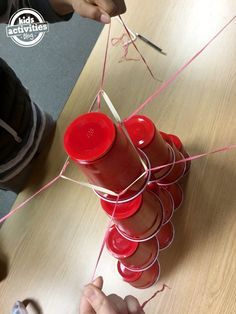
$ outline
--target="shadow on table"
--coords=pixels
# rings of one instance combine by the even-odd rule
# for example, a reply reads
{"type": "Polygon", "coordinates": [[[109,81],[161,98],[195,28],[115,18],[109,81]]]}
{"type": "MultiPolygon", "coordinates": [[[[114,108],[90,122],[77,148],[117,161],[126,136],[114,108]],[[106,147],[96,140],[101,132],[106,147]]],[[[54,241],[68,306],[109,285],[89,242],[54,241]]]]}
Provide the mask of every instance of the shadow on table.
{"type": "Polygon", "coordinates": [[[1,252],[0,253],[0,282],[4,280],[4,278],[5,280],[8,274],[8,261],[6,256],[1,252]]]}
{"type": "Polygon", "coordinates": [[[22,302],[26,308],[29,308],[29,306],[32,308],[35,314],[43,314],[42,308],[41,307],[38,303],[38,302],[32,299],[26,299],[22,302]]]}
{"type": "Polygon", "coordinates": [[[51,147],[56,136],[56,121],[55,124],[50,131],[49,135],[47,137],[43,142],[43,144],[41,144],[40,152],[37,153],[33,161],[31,175],[27,182],[26,187],[27,191],[29,191],[29,194],[32,195],[45,184],[45,177],[48,173],[49,169],[48,168],[49,166],[47,160],[50,150],[51,147]]]}
{"type": "MultiPolygon", "coordinates": [[[[0,282],[7,278],[8,272],[8,261],[7,257],[2,250],[1,241],[0,244],[0,282]]],[[[43,162],[46,158],[48,153],[48,151],[52,143],[55,131],[55,128],[54,128],[51,133],[49,137],[47,138],[46,149],[40,153],[40,156],[37,156],[36,161],[35,159],[34,164],[37,164],[38,162],[38,165],[43,162]]],[[[41,168],[40,171],[41,176],[39,180],[40,181],[45,176],[46,170],[44,171],[43,172],[41,168]]],[[[32,184],[30,185],[31,180],[29,178],[29,185],[32,186],[32,190],[34,185],[32,184]]],[[[32,181],[36,181],[38,180],[33,178],[32,181]]],[[[1,228],[3,224],[4,223],[0,224],[0,228],[1,228]]]]}
{"type": "Polygon", "coordinates": [[[162,270],[161,275],[161,280],[165,280],[178,266],[192,250],[198,249],[208,241],[209,235],[220,233],[230,222],[235,211],[235,206],[234,189],[236,181],[236,175],[229,163],[225,163],[218,157],[216,162],[211,156],[210,159],[204,158],[200,160],[193,161],[189,175],[183,179],[182,185],[184,192],[184,202],[181,208],[175,212],[173,220],[176,232],[173,244],[167,249],[161,252],[159,258],[162,270]],[[225,201],[225,195],[229,195],[231,190],[232,198],[225,201]],[[189,184],[194,185],[194,190],[189,184]]]}

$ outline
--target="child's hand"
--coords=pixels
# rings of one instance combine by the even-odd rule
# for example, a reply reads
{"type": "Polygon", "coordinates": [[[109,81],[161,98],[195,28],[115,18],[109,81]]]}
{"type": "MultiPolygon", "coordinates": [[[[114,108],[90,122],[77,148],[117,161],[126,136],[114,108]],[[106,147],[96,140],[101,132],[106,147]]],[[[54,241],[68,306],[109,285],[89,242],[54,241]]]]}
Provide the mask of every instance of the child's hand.
{"type": "Polygon", "coordinates": [[[128,296],[124,299],[114,294],[107,296],[102,292],[103,281],[102,277],[98,277],[93,283],[86,286],[83,291],[83,295],[81,299],[80,308],[80,314],[139,314],[145,314],[141,307],[137,299],[132,296],[128,296]]]}

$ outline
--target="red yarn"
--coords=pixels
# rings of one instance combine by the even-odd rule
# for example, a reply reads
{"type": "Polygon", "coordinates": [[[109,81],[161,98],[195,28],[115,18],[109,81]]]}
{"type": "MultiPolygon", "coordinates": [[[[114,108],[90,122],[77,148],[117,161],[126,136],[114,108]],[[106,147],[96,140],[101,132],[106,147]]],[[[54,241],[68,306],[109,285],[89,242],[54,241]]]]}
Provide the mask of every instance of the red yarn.
{"type": "Polygon", "coordinates": [[[163,287],[161,289],[156,291],[149,299],[144,302],[141,306],[142,309],[153,299],[160,293],[164,291],[166,289],[164,288],[172,289],[165,284],[163,284],[163,287]]]}

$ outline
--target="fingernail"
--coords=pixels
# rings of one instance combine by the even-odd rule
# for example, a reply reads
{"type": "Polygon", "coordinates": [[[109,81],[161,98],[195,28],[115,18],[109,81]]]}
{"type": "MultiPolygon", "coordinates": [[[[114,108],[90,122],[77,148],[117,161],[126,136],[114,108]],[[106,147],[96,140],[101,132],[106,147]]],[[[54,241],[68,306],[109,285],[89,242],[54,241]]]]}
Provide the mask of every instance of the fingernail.
{"type": "Polygon", "coordinates": [[[111,21],[111,19],[109,15],[102,14],[100,18],[100,21],[105,24],[109,24],[111,21]]]}
{"type": "Polygon", "coordinates": [[[99,277],[95,279],[92,281],[93,286],[94,285],[96,285],[97,281],[98,283],[99,277]]]}
{"type": "Polygon", "coordinates": [[[84,296],[90,300],[91,301],[92,301],[96,298],[96,294],[93,288],[88,286],[87,286],[84,291],[84,296]]]}
{"type": "Polygon", "coordinates": [[[102,281],[103,280],[101,276],[99,276],[93,280],[92,283],[92,284],[96,283],[101,280],[102,281]]]}

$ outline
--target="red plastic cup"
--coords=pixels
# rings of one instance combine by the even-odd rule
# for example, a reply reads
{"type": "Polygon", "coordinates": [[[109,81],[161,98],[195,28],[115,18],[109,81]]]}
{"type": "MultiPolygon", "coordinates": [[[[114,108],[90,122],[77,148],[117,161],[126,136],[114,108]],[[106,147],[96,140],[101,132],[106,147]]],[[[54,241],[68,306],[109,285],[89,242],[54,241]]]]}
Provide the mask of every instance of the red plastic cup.
{"type": "Polygon", "coordinates": [[[174,227],[172,223],[173,222],[168,222],[168,223],[162,226],[156,237],[158,237],[157,238],[159,242],[159,249],[162,250],[168,248],[172,243],[174,239],[175,232],[174,227]]]}
{"type": "MultiPolygon", "coordinates": [[[[116,126],[110,118],[102,113],[96,112],[92,112],[80,116],[73,121],[66,130],[64,138],[64,146],[69,156],[78,164],[80,168],[87,177],[90,183],[110,190],[118,194],[124,190],[140,176],[145,171],[137,152],[124,133],[120,126],[116,126]]],[[[145,184],[145,175],[133,185],[120,199],[125,199],[135,195],[145,184]]]]}
{"type": "Polygon", "coordinates": [[[181,205],[183,201],[183,191],[181,187],[178,183],[175,184],[166,186],[165,189],[170,193],[174,203],[174,210],[176,211],[181,205]]]}
{"type": "MultiPolygon", "coordinates": [[[[126,192],[125,195],[125,199],[124,196],[124,192],[119,196],[119,200],[118,200],[118,196],[110,195],[107,193],[102,193],[95,190],[94,191],[95,193],[99,198],[112,203],[115,204],[117,201],[117,199],[119,203],[127,202],[130,201],[139,195],[143,193],[146,188],[147,185],[150,180],[151,176],[151,172],[149,171],[146,172],[146,170],[150,170],[150,163],[147,157],[144,152],[139,149],[138,148],[138,152],[139,154],[146,166],[145,172],[141,175],[145,177],[145,182],[141,189],[135,194],[132,195],[132,193],[128,198],[126,192]]],[[[139,176],[136,180],[136,181],[140,180],[140,178],[139,176]]],[[[128,190],[128,186],[125,190],[125,192],[128,190]]]]}
{"type": "Polygon", "coordinates": [[[158,261],[157,261],[149,268],[143,271],[132,271],[127,268],[121,263],[118,260],[117,267],[118,271],[124,281],[128,282],[131,285],[136,288],[143,289],[147,288],[153,285],[158,281],[160,274],[160,265],[158,261]]]}
{"type": "Polygon", "coordinates": [[[169,135],[169,134],[166,133],[162,131],[160,131],[160,134],[165,141],[170,144],[171,142],[169,135]]]}
{"type": "MultiPolygon", "coordinates": [[[[170,173],[165,176],[157,181],[159,185],[166,185],[173,184],[177,182],[184,176],[186,168],[186,162],[180,162],[182,163],[178,163],[174,164],[173,168],[170,172],[170,173]]],[[[172,148],[175,158],[174,156],[174,161],[176,162],[181,160],[185,158],[184,157],[178,150],[172,142],[172,148]]]]}
{"type": "Polygon", "coordinates": [[[133,241],[143,241],[148,239],[154,236],[159,230],[162,224],[163,218],[163,210],[162,205],[160,201],[157,196],[153,192],[149,191],[145,191],[135,198],[130,201],[121,203],[114,204],[106,201],[102,199],[100,200],[102,207],[107,214],[112,217],[117,229],[124,237],[133,241]],[[115,205],[116,207],[115,213],[114,213],[115,205]]]}
{"type": "MultiPolygon", "coordinates": [[[[181,141],[179,137],[173,134],[168,134],[169,137],[176,147],[183,155],[185,158],[189,158],[190,156],[185,149],[184,146],[181,141]]],[[[187,161],[186,164],[185,176],[190,170],[191,164],[191,161],[187,161]]]]}
{"type": "MultiPolygon", "coordinates": [[[[124,122],[126,128],[128,132],[131,139],[136,147],[141,149],[145,153],[149,160],[152,168],[158,167],[170,163],[172,160],[172,154],[170,150],[168,145],[167,145],[151,120],[145,116],[136,115],[124,122]]],[[[172,165],[158,170],[153,170],[152,173],[155,179],[161,178],[170,172],[172,165]]]]}
{"type": "Polygon", "coordinates": [[[146,188],[154,192],[160,199],[162,203],[163,207],[163,224],[169,222],[172,217],[173,216],[175,207],[174,206],[174,201],[169,191],[164,188],[160,186],[155,182],[150,182],[146,188]]]}
{"type": "Polygon", "coordinates": [[[111,255],[119,260],[123,265],[129,269],[134,270],[144,270],[152,265],[156,260],[158,256],[159,250],[159,244],[158,240],[154,237],[148,241],[140,242],[135,242],[128,240],[121,235],[116,228],[114,224],[109,230],[106,240],[106,244],[107,248],[111,255]]]}
{"type": "MultiPolygon", "coordinates": [[[[174,144],[176,148],[180,151],[185,158],[189,158],[190,156],[186,151],[183,144],[178,136],[177,136],[173,134],[168,134],[164,132],[160,131],[160,133],[164,140],[171,145],[173,145],[174,144]]],[[[185,175],[189,172],[191,165],[191,161],[187,161],[186,164],[186,169],[184,175],[185,175]]]]}

